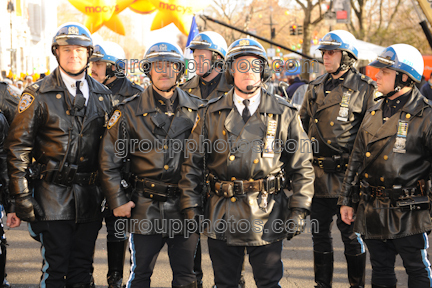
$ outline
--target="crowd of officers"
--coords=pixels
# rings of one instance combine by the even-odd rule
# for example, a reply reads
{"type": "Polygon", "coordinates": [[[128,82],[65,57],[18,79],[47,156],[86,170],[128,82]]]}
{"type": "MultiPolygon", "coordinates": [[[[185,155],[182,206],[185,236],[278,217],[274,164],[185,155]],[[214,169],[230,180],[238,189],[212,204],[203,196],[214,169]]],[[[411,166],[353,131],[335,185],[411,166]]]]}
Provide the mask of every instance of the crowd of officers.
{"type": "MultiPolygon", "coordinates": [[[[264,84],[271,76],[266,53],[261,44],[252,39],[239,39],[228,47],[223,37],[214,32],[200,32],[189,46],[199,67],[207,64],[207,69],[198,69],[194,78],[179,86],[184,70],[184,58],[179,46],[168,41],[154,44],[145,53],[145,72],[151,83],[145,90],[126,79],[118,59],[125,59],[123,49],[115,43],[103,42],[94,46],[88,29],[77,23],[67,23],[59,28],[53,39],[52,51],[58,62],[58,68],[45,78],[25,88],[20,98],[9,95],[6,83],[0,83],[0,175],[2,179],[1,201],[7,211],[7,226],[16,227],[26,220],[31,236],[41,244],[43,261],[40,287],[93,287],[93,256],[96,239],[104,217],[107,229],[108,270],[107,279],[109,287],[122,287],[124,256],[128,243],[131,254],[131,268],[126,287],[148,287],[159,252],[166,243],[173,275],[172,287],[187,288],[203,287],[201,263],[200,228],[207,237],[216,288],[248,287],[243,278],[245,252],[248,256],[258,288],[277,288],[284,272],[281,254],[284,239],[289,240],[304,231],[307,216],[318,223],[318,230],[312,229],[315,287],[332,288],[333,267],[332,224],[334,215],[343,240],[349,287],[365,287],[366,243],[372,267],[372,287],[396,287],[395,256],[401,255],[408,277],[408,288],[432,287],[431,267],[428,258],[428,234],[432,229],[430,213],[430,182],[432,154],[432,104],[413,84],[420,82],[424,66],[421,54],[412,46],[404,44],[389,45],[371,65],[378,68],[377,83],[353,68],[358,56],[354,35],[337,29],[325,35],[318,48],[322,53],[326,73],[309,83],[301,109],[297,109],[281,97],[268,94],[264,84]],[[252,229],[245,231],[236,226],[220,229],[222,219],[226,223],[259,223],[260,230],[252,229]],[[186,152],[173,146],[190,139],[206,148],[186,152]],[[285,142],[312,143],[316,149],[286,149],[285,142]],[[176,230],[174,219],[196,224],[195,230],[189,232],[190,225],[176,230]],[[285,229],[274,229],[277,221],[293,224],[285,229]],[[119,141],[128,145],[127,153],[119,155],[119,141]],[[220,141],[231,144],[225,149],[217,149],[220,141]],[[245,63],[257,63],[258,69],[249,69],[245,63]],[[252,149],[242,149],[244,143],[252,143],[252,149]],[[118,221],[123,221],[125,230],[119,231],[118,221]],[[86,72],[91,63],[91,78],[86,72]]],[[[1,230],[0,280],[4,288],[9,285],[5,279],[6,240],[1,230]]]]}

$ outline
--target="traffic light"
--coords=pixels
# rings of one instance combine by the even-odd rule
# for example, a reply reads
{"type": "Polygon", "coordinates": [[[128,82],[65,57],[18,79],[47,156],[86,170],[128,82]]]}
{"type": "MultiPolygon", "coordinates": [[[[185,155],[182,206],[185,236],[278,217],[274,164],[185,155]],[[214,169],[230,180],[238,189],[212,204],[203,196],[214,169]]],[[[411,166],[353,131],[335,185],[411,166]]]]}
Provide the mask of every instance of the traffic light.
{"type": "Polygon", "coordinates": [[[274,39],[276,34],[275,28],[271,28],[271,39],[274,39]]]}
{"type": "Polygon", "coordinates": [[[293,36],[297,35],[297,30],[296,32],[297,26],[298,25],[294,24],[290,26],[290,35],[294,35],[293,36]]]}
{"type": "Polygon", "coordinates": [[[302,35],[303,33],[303,29],[302,25],[298,25],[297,30],[297,35],[302,35]]]}

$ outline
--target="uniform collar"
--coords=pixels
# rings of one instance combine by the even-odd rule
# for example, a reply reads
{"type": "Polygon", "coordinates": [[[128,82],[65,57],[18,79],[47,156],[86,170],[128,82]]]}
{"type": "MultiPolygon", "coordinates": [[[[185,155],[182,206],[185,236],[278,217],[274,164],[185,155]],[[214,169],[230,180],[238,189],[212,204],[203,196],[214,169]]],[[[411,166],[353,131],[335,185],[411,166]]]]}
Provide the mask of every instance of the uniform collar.
{"type": "Polygon", "coordinates": [[[80,86],[82,87],[83,86],[85,81],[86,81],[85,77],[86,73],[84,72],[82,77],[79,79],[74,79],[66,73],[61,69],[59,69],[60,74],[64,84],[65,84],[66,87],[72,87],[70,88],[76,89],[76,83],[77,81],[81,81],[81,82],[80,86]]]}

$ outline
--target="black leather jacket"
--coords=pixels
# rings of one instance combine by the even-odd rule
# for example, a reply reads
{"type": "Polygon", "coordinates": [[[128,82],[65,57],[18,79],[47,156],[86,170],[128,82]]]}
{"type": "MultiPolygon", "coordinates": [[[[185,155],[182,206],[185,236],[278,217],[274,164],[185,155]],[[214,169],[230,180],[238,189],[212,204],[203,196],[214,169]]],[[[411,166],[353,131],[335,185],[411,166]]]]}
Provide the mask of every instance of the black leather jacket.
{"type": "MultiPolygon", "coordinates": [[[[338,201],[339,205],[354,206],[353,199],[358,199],[358,195],[353,195],[352,184],[356,173],[361,173],[364,167],[368,168],[359,176],[359,180],[365,180],[370,186],[390,188],[399,184],[402,188],[415,187],[418,180],[428,180],[431,172],[432,142],[432,102],[421,95],[417,88],[413,88],[412,94],[403,108],[383,124],[382,110],[383,100],[379,101],[376,105],[369,109],[359,130],[345,176],[340,197],[338,201]],[[396,136],[398,132],[399,121],[408,121],[407,133],[404,146],[396,136]],[[397,143],[404,148],[405,153],[396,152],[397,143]],[[372,164],[366,167],[372,159],[376,159],[372,164]],[[379,153],[383,147],[383,151],[379,153]]],[[[390,239],[403,237],[428,231],[432,229],[429,210],[409,211],[405,212],[398,209],[387,209],[396,205],[388,197],[372,198],[368,201],[362,196],[358,205],[354,226],[354,230],[369,239],[390,239]]]]}
{"type": "Polygon", "coordinates": [[[264,245],[287,238],[287,231],[281,231],[273,227],[277,221],[287,221],[290,209],[297,208],[309,210],[313,194],[313,181],[312,154],[310,150],[304,149],[289,151],[285,149],[277,149],[272,157],[263,157],[260,147],[256,147],[261,141],[265,143],[268,120],[277,120],[275,138],[285,144],[289,141],[300,143],[309,142],[294,108],[280,97],[271,96],[261,89],[261,99],[257,112],[253,114],[246,125],[234,105],[233,89],[227,94],[209,101],[208,109],[202,108],[199,112],[199,120],[189,140],[200,143],[204,124],[207,131],[205,135],[211,144],[209,150],[204,145],[185,160],[182,170],[182,180],[178,183],[182,191],[181,209],[202,207],[203,196],[208,196],[205,211],[205,218],[214,224],[218,220],[235,223],[246,220],[251,226],[245,233],[237,231],[236,226],[218,233],[214,230],[206,229],[205,234],[209,237],[227,241],[227,245],[252,246],[264,245]],[[206,169],[220,181],[247,180],[258,180],[281,174],[288,176],[292,179],[293,196],[290,201],[282,190],[268,196],[268,207],[265,211],[258,207],[261,197],[259,192],[249,192],[243,195],[227,198],[216,195],[213,190],[207,195],[202,195],[203,187],[203,159],[207,162],[206,169]],[[221,142],[231,143],[232,149],[227,146],[219,146],[214,143],[221,142]],[[241,143],[247,144],[249,149],[241,143]]]}
{"type": "MultiPolygon", "coordinates": [[[[197,74],[181,86],[180,87],[182,90],[194,95],[200,98],[202,98],[201,91],[199,84],[200,78],[197,74]]],[[[218,85],[205,99],[208,100],[215,98],[217,98],[222,95],[227,93],[232,87],[232,85],[228,85],[228,84],[226,80],[225,74],[223,74],[218,85]]]]}
{"type": "MultiPolygon", "coordinates": [[[[182,143],[189,137],[196,118],[198,107],[204,105],[204,101],[177,88],[178,105],[171,123],[167,115],[158,109],[154,99],[152,85],[143,92],[121,103],[113,115],[121,115],[117,118],[112,118],[103,139],[100,154],[100,171],[103,190],[107,199],[110,209],[114,209],[130,201],[121,186],[122,172],[125,157],[130,159],[130,172],[141,179],[146,178],[169,184],[177,185],[180,179],[181,165],[184,159],[184,150],[174,145],[182,143]],[[120,141],[126,145],[119,146],[120,141]]],[[[131,200],[137,205],[132,210],[132,218],[137,222],[131,222],[128,228],[129,232],[149,235],[158,233],[154,228],[163,223],[165,229],[162,233],[165,237],[171,228],[166,221],[177,219],[182,219],[179,203],[179,197],[169,197],[166,202],[158,201],[144,196],[143,189],[134,189],[131,200]],[[141,229],[140,224],[142,220],[152,222],[152,229],[141,229]]],[[[174,233],[181,234],[182,230],[174,233]]],[[[146,192],[151,190],[145,189],[146,192]]]]}
{"type": "MultiPolygon", "coordinates": [[[[314,157],[318,158],[327,157],[331,157],[335,155],[341,156],[347,159],[352,150],[356,135],[367,109],[374,105],[375,82],[367,76],[361,74],[352,67],[347,73],[344,82],[325,96],[325,81],[329,74],[325,74],[319,77],[310,83],[304,98],[304,101],[299,113],[304,128],[311,140],[316,141],[316,151],[314,148],[314,157]],[[340,121],[341,107],[344,96],[349,98],[347,121],[340,121]],[[318,129],[322,135],[319,135],[318,129]]],[[[319,165],[314,165],[315,177],[315,193],[314,197],[327,198],[338,198],[343,179],[345,168],[343,166],[340,172],[330,173],[326,173],[319,165]]]]}
{"type": "Polygon", "coordinates": [[[102,193],[96,185],[88,185],[84,186],[76,184],[69,186],[62,186],[42,180],[34,180],[30,185],[26,178],[26,170],[34,158],[38,163],[45,164],[50,160],[61,163],[67,153],[65,163],[76,164],[78,173],[85,173],[97,171],[98,165],[98,148],[112,108],[110,90],[86,74],[90,94],[82,126],[75,116],[70,115],[65,97],[71,97],[61,78],[58,68],[53,73],[40,81],[26,88],[21,98],[18,111],[10,128],[6,143],[6,147],[8,154],[8,170],[10,178],[10,190],[11,196],[33,192],[33,196],[44,211],[45,215],[41,220],[74,220],[78,222],[84,222],[96,220],[100,217],[103,197],[102,193]],[[24,98],[33,99],[30,105],[25,104],[24,98]]]}
{"type": "Polygon", "coordinates": [[[8,84],[4,82],[0,82],[0,110],[4,115],[8,121],[9,125],[11,124],[16,112],[16,107],[17,107],[20,95],[18,95],[8,87],[8,84]]]}
{"type": "Polygon", "coordinates": [[[126,78],[125,78],[120,89],[117,94],[112,95],[113,101],[113,106],[116,106],[123,101],[128,98],[138,93],[141,93],[144,89],[140,86],[132,82],[126,78]]]}

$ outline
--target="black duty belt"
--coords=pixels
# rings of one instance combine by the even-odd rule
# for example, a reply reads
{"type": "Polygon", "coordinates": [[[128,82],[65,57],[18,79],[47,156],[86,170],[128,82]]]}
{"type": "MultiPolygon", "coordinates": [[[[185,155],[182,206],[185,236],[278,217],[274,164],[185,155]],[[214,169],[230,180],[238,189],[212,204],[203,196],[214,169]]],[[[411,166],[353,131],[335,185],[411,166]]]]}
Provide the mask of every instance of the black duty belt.
{"type": "MultiPolygon", "coordinates": [[[[156,198],[155,195],[163,196],[168,197],[174,197],[179,195],[180,193],[178,185],[163,182],[147,178],[134,177],[132,183],[137,190],[138,191],[145,191],[150,193],[144,193],[143,196],[150,198],[156,198]]],[[[157,200],[160,201],[165,201],[163,200],[157,200]]]]}
{"type": "Polygon", "coordinates": [[[334,155],[331,157],[314,157],[313,162],[313,164],[325,170],[324,171],[324,172],[329,173],[333,173],[338,172],[345,171],[347,167],[349,158],[349,154],[345,154],[341,155],[334,155]]]}
{"type": "Polygon", "coordinates": [[[61,171],[57,168],[53,168],[50,162],[49,164],[32,164],[28,169],[32,179],[42,179],[46,182],[64,186],[71,186],[74,184],[85,186],[89,186],[97,183],[98,179],[98,171],[90,172],[77,172],[78,166],[73,164],[65,163],[61,171]]]}
{"type": "Polygon", "coordinates": [[[209,178],[211,190],[217,195],[221,197],[231,198],[235,195],[241,195],[252,192],[258,192],[265,191],[269,194],[274,194],[278,192],[283,188],[283,184],[284,180],[281,176],[270,176],[266,178],[262,179],[249,181],[245,180],[223,181],[218,180],[217,177],[212,174],[209,174],[209,178]]]}
{"type": "Polygon", "coordinates": [[[366,181],[362,180],[360,186],[361,196],[368,198],[368,197],[377,198],[390,198],[396,200],[402,197],[417,196],[427,196],[427,190],[426,185],[424,180],[419,180],[416,186],[412,187],[403,187],[395,185],[391,188],[386,187],[382,186],[370,186],[366,181]]]}

